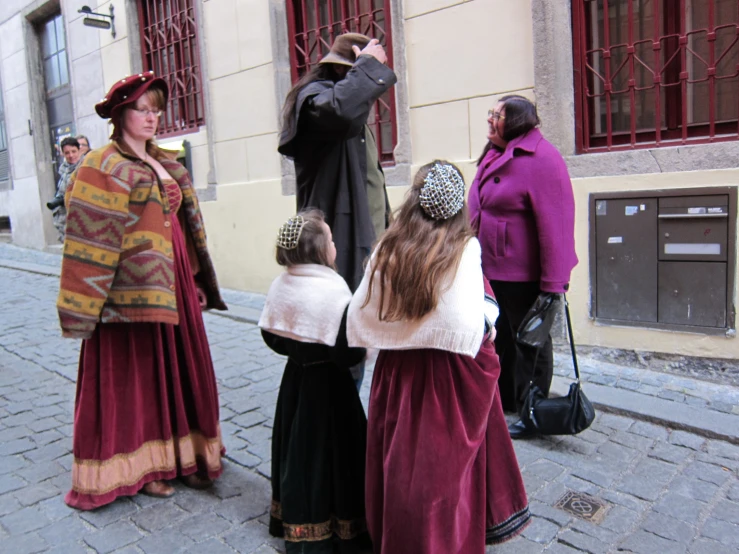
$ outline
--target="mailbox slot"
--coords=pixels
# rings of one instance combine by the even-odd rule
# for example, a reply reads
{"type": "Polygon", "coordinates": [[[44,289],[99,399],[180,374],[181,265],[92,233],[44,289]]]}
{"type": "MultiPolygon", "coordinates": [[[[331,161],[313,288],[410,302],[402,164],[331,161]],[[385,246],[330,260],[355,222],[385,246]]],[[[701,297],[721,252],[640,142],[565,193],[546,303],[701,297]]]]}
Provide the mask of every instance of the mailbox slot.
{"type": "Polygon", "coordinates": [[[727,261],[728,227],[729,213],[728,196],[724,195],[710,196],[671,198],[659,198],[659,260],[704,261],[727,261]]]}
{"type": "Polygon", "coordinates": [[[591,273],[591,317],[600,322],[716,334],[735,328],[734,294],[736,277],[736,251],[737,187],[706,187],[702,188],[595,194],[591,194],[590,211],[591,233],[590,253],[591,273]]]}

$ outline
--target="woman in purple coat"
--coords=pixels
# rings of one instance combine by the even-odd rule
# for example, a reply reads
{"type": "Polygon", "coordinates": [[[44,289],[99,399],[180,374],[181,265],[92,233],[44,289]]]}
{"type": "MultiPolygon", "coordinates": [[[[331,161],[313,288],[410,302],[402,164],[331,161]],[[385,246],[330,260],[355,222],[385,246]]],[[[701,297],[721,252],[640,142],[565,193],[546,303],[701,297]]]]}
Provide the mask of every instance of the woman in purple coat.
{"type": "MultiPolygon", "coordinates": [[[[495,344],[502,365],[499,385],[504,411],[519,412],[531,381],[548,395],[553,372],[553,358],[551,337],[539,352],[516,342],[516,332],[526,313],[541,293],[564,293],[568,288],[571,270],[577,263],[574,244],[574,202],[572,186],[564,160],[555,147],[544,138],[537,127],[540,122],[534,104],[524,96],[511,95],[502,97],[493,110],[488,111],[488,143],[478,161],[478,171],[469,191],[469,203],[472,226],[476,229],[482,249],[483,273],[490,282],[500,307],[495,344]]],[[[519,438],[533,434],[519,421],[508,427],[512,437],[519,438]]]]}

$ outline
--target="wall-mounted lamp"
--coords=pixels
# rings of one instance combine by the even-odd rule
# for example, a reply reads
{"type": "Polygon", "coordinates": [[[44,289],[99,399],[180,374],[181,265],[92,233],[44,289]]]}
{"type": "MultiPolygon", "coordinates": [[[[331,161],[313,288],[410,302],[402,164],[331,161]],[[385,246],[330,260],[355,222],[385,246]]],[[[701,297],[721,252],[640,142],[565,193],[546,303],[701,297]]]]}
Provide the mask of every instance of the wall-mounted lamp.
{"type": "Polygon", "coordinates": [[[111,4],[109,9],[110,15],[93,12],[89,6],[82,6],[78,11],[78,13],[83,13],[89,16],[95,16],[104,19],[99,19],[88,17],[83,18],[83,25],[103,29],[111,29],[112,37],[115,38],[116,34],[114,23],[114,6],[111,4]]]}

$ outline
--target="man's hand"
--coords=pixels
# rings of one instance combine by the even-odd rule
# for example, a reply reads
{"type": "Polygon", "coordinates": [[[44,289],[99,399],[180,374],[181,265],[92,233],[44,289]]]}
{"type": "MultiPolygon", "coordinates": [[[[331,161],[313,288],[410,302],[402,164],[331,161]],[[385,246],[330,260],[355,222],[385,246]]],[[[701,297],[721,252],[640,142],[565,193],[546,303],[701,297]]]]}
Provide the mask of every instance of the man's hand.
{"type": "Polygon", "coordinates": [[[378,39],[372,39],[361,51],[358,46],[354,45],[352,48],[356,58],[363,54],[374,57],[383,64],[387,64],[387,56],[384,47],[380,45],[378,39]]]}

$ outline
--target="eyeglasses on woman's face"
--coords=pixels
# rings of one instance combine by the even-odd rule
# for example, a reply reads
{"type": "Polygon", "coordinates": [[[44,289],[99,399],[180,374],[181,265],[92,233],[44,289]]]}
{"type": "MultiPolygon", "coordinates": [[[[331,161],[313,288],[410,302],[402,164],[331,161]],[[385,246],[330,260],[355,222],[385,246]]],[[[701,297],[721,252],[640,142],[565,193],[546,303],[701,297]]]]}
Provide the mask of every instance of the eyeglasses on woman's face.
{"type": "Polygon", "coordinates": [[[133,111],[142,117],[147,118],[150,114],[158,118],[162,116],[162,111],[153,109],[145,108],[135,108],[134,106],[133,111]]]}
{"type": "Polygon", "coordinates": [[[505,120],[505,116],[500,113],[493,110],[489,110],[488,113],[488,119],[492,119],[493,121],[504,120],[505,120]]]}

